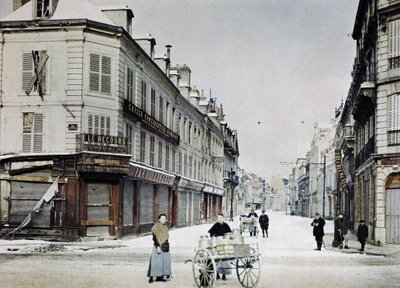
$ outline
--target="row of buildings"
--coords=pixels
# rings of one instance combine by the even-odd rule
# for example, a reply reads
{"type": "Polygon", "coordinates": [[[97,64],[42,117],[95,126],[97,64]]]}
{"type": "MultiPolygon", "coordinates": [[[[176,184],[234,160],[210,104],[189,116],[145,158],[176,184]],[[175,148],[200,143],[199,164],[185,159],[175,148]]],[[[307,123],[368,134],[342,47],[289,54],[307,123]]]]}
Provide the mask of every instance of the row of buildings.
{"type": "Polygon", "coordinates": [[[351,74],[352,80],[347,97],[336,118],[333,126],[327,129],[317,128],[313,141],[319,142],[316,152],[312,148],[304,159],[299,159],[292,171],[290,185],[291,208],[297,212],[310,217],[316,210],[325,212],[325,216],[333,218],[341,211],[349,222],[350,227],[355,228],[359,220],[364,219],[369,228],[369,241],[375,245],[400,244],[400,37],[400,0],[363,0],[359,2],[352,35],[356,43],[356,54],[351,74]],[[321,169],[321,165],[324,169],[312,172],[312,169],[321,169]]]}
{"type": "Polygon", "coordinates": [[[221,211],[232,215],[235,188],[238,184],[238,135],[226,122],[222,105],[217,105],[215,99],[206,99],[203,92],[191,84],[191,69],[185,65],[171,65],[170,54],[171,46],[167,46],[165,53],[157,54],[155,50],[156,40],[149,35],[134,38],[133,11],[127,7],[99,7],[86,0],[14,0],[14,12],[0,20],[0,221],[2,234],[33,235],[63,239],[75,239],[88,236],[106,236],[117,237],[148,232],[160,213],[168,214],[170,228],[196,224],[212,219],[221,211]]]}

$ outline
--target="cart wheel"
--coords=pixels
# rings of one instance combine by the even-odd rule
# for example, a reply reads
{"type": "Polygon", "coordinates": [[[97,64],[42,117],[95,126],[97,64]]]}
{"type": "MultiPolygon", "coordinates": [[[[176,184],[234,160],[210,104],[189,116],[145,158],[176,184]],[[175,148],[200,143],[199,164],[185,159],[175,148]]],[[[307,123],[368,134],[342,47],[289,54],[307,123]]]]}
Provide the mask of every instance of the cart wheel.
{"type": "Polygon", "coordinates": [[[240,258],[236,259],[236,271],[238,280],[242,286],[248,288],[255,287],[257,284],[259,280],[260,274],[260,262],[258,256],[257,258],[253,257],[248,257],[246,258],[240,258]]]}
{"type": "Polygon", "coordinates": [[[193,272],[193,276],[197,287],[213,287],[214,283],[216,279],[216,265],[214,259],[212,255],[208,250],[204,249],[199,249],[196,253],[193,260],[192,264],[193,272]]]}

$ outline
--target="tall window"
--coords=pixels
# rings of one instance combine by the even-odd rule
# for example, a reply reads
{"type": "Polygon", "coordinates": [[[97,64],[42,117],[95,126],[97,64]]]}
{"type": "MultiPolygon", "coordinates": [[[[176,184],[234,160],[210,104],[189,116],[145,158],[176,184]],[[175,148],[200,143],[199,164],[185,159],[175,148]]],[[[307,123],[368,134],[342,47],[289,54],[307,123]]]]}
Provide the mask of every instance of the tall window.
{"type": "Polygon", "coordinates": [[[125,132],[125,133],[127,140],[127,148],[128,154],[132,154],[132,145],[133,129],[132,125],[130,123],[126,123],[125,132]]]}
{"type": "Polygon", "coordinates": [[[22,88],[28,96],[32,90],[39,92],[39,95],[43,95],[46,94],[46,64],[49,57],[44,49],[40,51],[34,51],[26,52],[22,54],[22,88]],[[37,73],[34,73],[36,69],[37,73]]]}
{"type": "Polygon", "coordinates": [[[164,123],[164,102],[162,96],[159,96],[159,121],[162,123],[164,123]]]}
{"type": "Polygon", "coordinates": [[[111,118],[108,116],[89,114],[88,117],[88,133],[92,134],[101,135],[110,135],[111,118]]]}
{"type": "Polygon", "coordinates": [[[141,132],[140,145],[140,150],[139,161],[144,163],[145,161],[145,157],[146,141],[146,134],[145,132],[141,132]]]}
{"type": "Polygon", "coordinates": [[[150,165],[153,166],[154,166],[154,162],[155,146],[155,140],[154,136],[151,136],[150,139],[150,165]]]}
{"type": "Polygon", "coordinates": [[[132,69],[128,67],[127,69],[126,84],[126,98],[129,102],[133,102],[134,96],[134,90],[135,92],[134,85],[134,73],[132,69]]]}
{"type": "Polygon", "coordinates": [[[22,153],[23,152],[27,153],[32,152],[36,153],[43,152],[43,114],[38,114],[30,112],[28,113],[23,113],[22,149],[22,153]]]}
{"type": "Polygon", "coordinates": [[[90,53],[90,67],[89,90],[91,91],[105,93],[111,93],[111,59],[110,57],[92,53],[90,53]]]}
{"type": "Polygon", "coordinates": [[[188,158],[186,153],[184,156],[183,171],[184,169],[183,174],[183,175],[187,177],[188,176],[187,172],[188,174],[188,158]]]}
{"type": "Polygon", "coordinates": [[[168,171],[170,170],[170,149],[169,145],[166,145],[165,152],[165,170],[168,171]]]}
{"type": "Polygon", "coordinates": [[[151,89],[151,115],[154,119],[155,118],[156,104],[156,93],[154,89],[152,87],[151,89]]]}
{"type": "Polygon", "coordinates": [[[145,83],[142,79],[141,86],[141,106],[142,110],[146,112],[147,98],[147,86],[146,81],[145,83]]]}
{"type": "Polygon", "coordinates": [[[389,24],[389,69],[399,68],[400,66],[400,18],[399,20],[391,21],[389,24]]]}
{"type": "Polygon", "coordinates": [[[166,103],[166,120],[165,122],[167,127],[170,128],[172,127],[170,121],[171,117],[170,112],[170,104],[167,100],[166,103]]]}
{"type": "Polygon", "coordinates": [[[189,178],[191,178],[194,176],[192,175],[193,169],[193,156],[189,156],[188,166],[189,170],[188,168],[189,175],[188,173],[189,178]]]}
{"type": "Polygon", "coordinates": [[[176,171],[177,173],[176,168],[176,151],[173,147],[172,150],[172,154],[171,158],[172,158],[171,164],[172,166],[171,171],[175,173],[176,171]]]}
{"type": "Polygon", "coordinates": [[[161,142],[159,142],[158,149],[158,167],[161,168],[162,168],[162,163],[163,157],[162,159],[163,150],[163,146],[161,142]]]}
{"type": "Polygon", "coordinates": [[[183,162],[182,157],[182,152],[179,152],[178,167],[178,172],[181,176],[182,174],[182,160],[183,162]]]}
{"type": "Polygon", "coordinates": [[[400,144],[400,94],[393,94],[388,97],[388,144],[391,145],[396,145],[400,144]]]}

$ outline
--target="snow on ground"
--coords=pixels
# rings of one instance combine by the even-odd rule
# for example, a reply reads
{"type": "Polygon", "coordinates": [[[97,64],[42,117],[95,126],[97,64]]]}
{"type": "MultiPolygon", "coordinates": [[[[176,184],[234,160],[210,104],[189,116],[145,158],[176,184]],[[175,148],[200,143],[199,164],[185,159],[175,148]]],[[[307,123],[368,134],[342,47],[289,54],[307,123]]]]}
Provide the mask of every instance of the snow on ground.
{"type": "MultiPolygon", "coordinates": [[[[326,235],[325,239],[326,249],[315,251],[316,246],[311,225],[312,219],[289,215],[279,212],[267,211],[270,221],[269,238],[256,237],[250,238],[248,233],[244,233],[245,243],[257,243],[261,254],[261,275],[258,287],[335,287],[400,287],[400,258],[394,258],[371,255],[367,252],[380,250],[370,245],[366,246],[367,254],[358,254],[359,243],[352,241],[349,250],[341,250],[331,247],[334,226],[332,221],[326,221],[325,231],[326,235]]],[[[0,278],[6,287],[53,287],[56,282],[60,288],[79,287],[110,287],[118,283],[117,287],[150,287],[146,274],[149,256],[152,248],[152,235],[127,238],[118,240],[94,241],[67,243],[52,243],[34,240],[0,240],[0,278]]],[[[170,238],[173,278],[165,283],[153,283],[151,287],[195,287],[192,272],[192,265],[186,261],[193,258],[201,235],[206,235],[213,223],[170,230],[170,238]]],[[[217,281],[215,287],[241,287],[234,272],[228,276],[228,281],[217,281]]],[[[233,222],[226,222],[233,228],[239,227],[239,220],[237,216],[233,222]]],[[[398,250],[400,245],[390,247],[398,250]]]]}

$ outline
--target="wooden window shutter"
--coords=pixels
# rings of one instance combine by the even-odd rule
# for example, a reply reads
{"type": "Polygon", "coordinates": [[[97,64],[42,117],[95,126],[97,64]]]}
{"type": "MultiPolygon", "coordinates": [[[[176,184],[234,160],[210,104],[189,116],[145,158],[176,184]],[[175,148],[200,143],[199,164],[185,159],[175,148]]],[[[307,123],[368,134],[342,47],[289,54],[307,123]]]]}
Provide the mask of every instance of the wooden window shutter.
{"type": "Polygon", "coordinates": [[[90,114],[88,116],[88,133],[93,134],[93,116],[94,115],[90,114]]]}
{"type": "Polygon", "coordinates": [[[394,20],[396,21],[391,21],[389,25],[389,58],[393,58],[399,56],[400,56],[400,20],[394,20]]]}
{"type": "Polygon", "coordinates": [[[23,125],[22,144],[22,152],[26,153],[31,152],[32,142],[32,138],[33,118],[33,113],[23,113],[23,125]]]}
{"type": "Polygon", "coordinates": [[[33,76],[33,64],[32,53],[30,52],[28,53],[23,53],[22,56],[22,88],[24,91],[27,90],[31,80],[33,76]]]}
{"type": "Polygon", "coordinates": [[[107,56],[102,56],[102,65],[101,73],[102,71],[101,86],[101,92],[106,93],[111,93],[111,58],[107,56]]]}
{"type": "Polygon", "coordinates": [[[100,116],[100,135],[105,135],[105,116],[100,116]]]}
{"type": "Polygon", "coordinates": [[[111,119],[110,117],[106,117],[105,126],[105,131],[106,135],[110,135],[111,131],[110,133],[111,127],[111,119]]]}
{"type": "Polygon", "coordinates": [[[97,54],[90,54],[90,69],[89,90],[92,91],[99,91],[100,83],[100,56],[97,54]]]}
{"type": "Polygon", "coordinates": [[[94,117],[94,134],[98,135],[99,133],[99,117],[100,116],[96,115],[94,117]]]}
{"type": "Polygon", "coordinates": [[[33,152],[37,153],[43,151],[43,114],[34,114],[34,121],[33,140],[33,152]]]}

